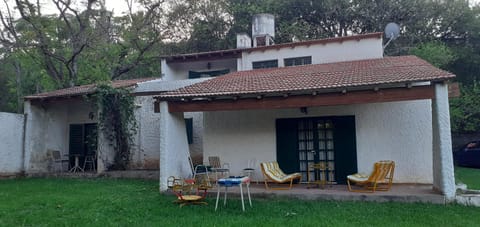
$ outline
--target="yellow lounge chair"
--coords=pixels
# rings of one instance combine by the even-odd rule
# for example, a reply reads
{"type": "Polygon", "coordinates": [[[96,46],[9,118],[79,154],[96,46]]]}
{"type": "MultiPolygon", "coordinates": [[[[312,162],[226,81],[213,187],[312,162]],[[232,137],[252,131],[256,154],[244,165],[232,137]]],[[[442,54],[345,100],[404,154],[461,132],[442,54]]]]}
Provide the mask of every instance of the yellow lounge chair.
{"type": "Polygon", "coordinates": [[[268,191],[268,189],[277,190],[287,190],[291,189],[293,184],[293,180],[297,179],[301,180],[301,174],[299,173],[286,174],[280,169],[278,164],[275,160],[271,162],[265,162],[261,163],[261,169],[263,174],[265,178],[265,186],[268,191]],[[284,183],[289,182],[289,187],[277,187],[273,188],[268,186],[268,181],[272,181],[276,183],[284,183]]]}
{"type": "Polygon", "coordinates": [[[388,191],[391,187],[392,184],[395,165],[394,161],[386,160],[388,161],[381,161],[374,163],[374,169],[370,175],[365,175],[357,173],[358,174],[348,175],[347,178],[348,190],[354,192],[375,192],[376,190],[381,191],[388,191]],[[352,182],[358,185],[363,186],[363,189],[352,189],[351,184],[352,182]]]}

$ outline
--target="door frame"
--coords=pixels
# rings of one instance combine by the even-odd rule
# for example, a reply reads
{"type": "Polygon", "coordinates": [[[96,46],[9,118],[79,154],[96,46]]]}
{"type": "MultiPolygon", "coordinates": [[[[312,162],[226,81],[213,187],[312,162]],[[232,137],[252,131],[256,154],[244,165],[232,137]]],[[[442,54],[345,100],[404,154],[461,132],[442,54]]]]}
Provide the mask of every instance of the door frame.
{"type": "MultiPolygon", "coordinates": [[[[342,184],[346,182],[346,175],[357,172],[357,150],[355,120],[355,115],[346,115],[344,116],[318,116],[298,118],[288,118],[276,119],[276,143],[277,147],[276,152],[277,160],[280,166],[286,173],[299,172],[300,170],[299,144],[298,125],[300,121],[312,120],[315,125],[318,120],[331,120],[333,124],[333,134],[334,166],[333,170],[336,183],[342,184]]],[[[318,131],[315,130],[313,143],[317,143],[316,148],[318,145],[318,131]]],[[[305,175],[302,181],[306,181],[306,171],[304,171],[305,175]]],[[[316,155],[320,154],[316,149],[316,155]]]]}

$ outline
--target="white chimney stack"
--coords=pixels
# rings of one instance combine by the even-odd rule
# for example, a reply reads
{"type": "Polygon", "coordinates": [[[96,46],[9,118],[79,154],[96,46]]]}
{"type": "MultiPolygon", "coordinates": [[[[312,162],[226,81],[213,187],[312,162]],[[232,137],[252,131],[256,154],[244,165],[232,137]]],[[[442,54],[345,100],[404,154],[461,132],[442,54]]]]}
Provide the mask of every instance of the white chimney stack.
{"type": "Polygon", "coordinates": [[[236,37],[237,38],[237,42],[236,46],[238,50],[239,49],[250,48],[252,44],[252,40],[249,36],[248,34],[244,33],[238,33],[236,37]]]}

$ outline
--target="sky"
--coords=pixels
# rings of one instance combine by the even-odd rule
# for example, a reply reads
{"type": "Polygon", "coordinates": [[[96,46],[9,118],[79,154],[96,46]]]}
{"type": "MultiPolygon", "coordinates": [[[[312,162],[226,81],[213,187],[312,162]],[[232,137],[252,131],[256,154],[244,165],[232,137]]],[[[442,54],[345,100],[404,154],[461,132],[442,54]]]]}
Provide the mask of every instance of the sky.
{"type": "MultiPolygon", "coordinates": [[[[128,11],[128,7],[126,1],[126,0],[104,0],[107,9],[113,11],[116,16],[121,15],[128,11]]],[[[41,0],[39,1],[42,3],[43,9],[42,15],[43,14],[58,13],[58,11],[55,7],[51,2],[51,0],[41,0]]],[[[4,11],[5,9],[4,1],[7,1],[12,9],[14,5],[14,0],[4,0],[0,2],[0,10],[4,11]]],[[[77,5],[81,5],[81,3],[87,1],[85,0],[70,0],[73,2],[77,4],[77,5]]],[[[480,4],[480,0],[469,0],[471,5],[480,4]]],[[[134,3],[134,11],[138,6],[139,5],[134,3]]],[[[30,2],[34,2],[37,0],[30,0],[30,2]]],[[[129,1],[136,1],[134,0],[127,0],[129,1]]],[[[19,15],[15,15],[16,18],[19,15]]]]}
{"type": "MultiPolygon", "coordinates": [[[[107,9],[113,11],[115,15],[120,15],[129,10],[126,1],[124,0],[105,0],[105,4],[107,9]]],[[[51,0],[40,0],[41,3],[43,8],[42,14],[57,13],[59,12],[51,2],[51,0]]],[[[71,1],[77,4],[77,5],[81,5],[81,3],[87,1],[85,0],[73,0],[71,1]]],[[[9,4],[10,8],[13,8],[15,4],[13,0],[7,0],[8,4],[9,4]]],[[[3,1],[0,1],[0,10],[4,11],[5,7],[3,1]]],[[[30,2],[34,2],[37,0],[30,0],[30,2]]]]}
{"type": "MultiPolygon", "coordinates": [[[[120,15],[124,13],[129,9],[125,0],[105,0],[105,4],[107,9],[113,11],[115,15],[120,15]]],[[[48,3],[52,0],[40,0],[44,5],[44,14],[48,14],[49,12],[56,13],[57,11],[55,7],[50,3],[48,3]]],[[[470,0],[471,5],[472,4],[480,4],[480,0],[470,0]]],[[[5,0],[9,3],[12,8],[14,4],[14,0],[5,0]]],[[[77,3],[78,4],[87,0],[72,0],[72,1],[77,3]]],[[[4,9],[3,1],[0,1],[0,10],[4,9]]],[[[35,2],[35,0],[30,0],[31,2],[35,2]]]]}

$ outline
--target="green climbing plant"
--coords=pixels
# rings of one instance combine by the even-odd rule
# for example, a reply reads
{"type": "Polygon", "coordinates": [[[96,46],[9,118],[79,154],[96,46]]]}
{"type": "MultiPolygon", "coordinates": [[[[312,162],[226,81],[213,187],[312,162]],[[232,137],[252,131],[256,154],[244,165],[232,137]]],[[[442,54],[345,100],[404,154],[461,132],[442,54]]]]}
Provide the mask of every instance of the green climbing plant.
{"type": "Polygon", "coordinates": [[[99,128],[114,149],[115,151],[114,164],[108,167],[109,169],[118,170],[122,170],[126,169],[131,159],[130,150],[135,135],[137,131],[137,125],[134,110],[135,107],[134,102],[135,97],[131,95],[129,90],[125,88],[114,88],[108,84],[99,84],[97,87],[96,92],[87,99],[94,103],[94,105],[98,114],[98,122],[99,128]]]}

